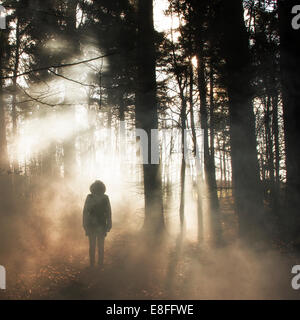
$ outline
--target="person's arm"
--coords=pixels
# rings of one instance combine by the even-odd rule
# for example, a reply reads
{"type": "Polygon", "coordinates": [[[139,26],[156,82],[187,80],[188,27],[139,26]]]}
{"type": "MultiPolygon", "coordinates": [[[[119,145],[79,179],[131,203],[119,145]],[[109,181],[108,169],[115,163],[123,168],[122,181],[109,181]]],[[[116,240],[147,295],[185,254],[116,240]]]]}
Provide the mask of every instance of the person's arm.
{"type": "Polygon", "coordinates": [[[109,197],[107,197],[107,222],[106,231],[109,232],[111,230],[112,226],[112,218],[111,207],[109,197]]]}
{"type": "Polygon", "coordinates": [[[84,207],[83,210],[83,227],[86,232],[87,230],[87,225],[88,217],[90,206],[90,196],[88,195],[85,201],[84,207]]]}

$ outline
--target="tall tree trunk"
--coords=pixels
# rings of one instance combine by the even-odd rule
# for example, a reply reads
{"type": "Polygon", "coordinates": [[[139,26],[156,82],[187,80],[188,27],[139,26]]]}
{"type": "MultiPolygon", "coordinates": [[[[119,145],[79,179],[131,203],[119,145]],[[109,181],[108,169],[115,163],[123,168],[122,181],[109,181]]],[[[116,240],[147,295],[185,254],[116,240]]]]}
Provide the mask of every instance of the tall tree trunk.
{"type": "Polygon", "coordinates": [[[152,0],[138,0],[138,40],[137,57],[138,73],[136,99],[136,123],[137,127],[145,130],[148,135],[149,140],[148,147],[148,154],[147,164],[143,164],[144,182],[145,210],[145,218],[144,225],[145,229],[155,233],[159,233],[164,230],[164,224],[161,177],[160,164],[151,164],[151,148],[153,144],[159,145],[157,139],[150,139],[151,135],[151,129],[158,129],[157,91],[156,76],[156,64],[154,36],[153,9],[153,4],[152,0]]]}
{"type": "Polygon", "coordinates": [[[279,134],[278,113],[278,96],[277,92],[275,92],[272,98],[272,107],[273,111],[272,124],[272,129],[274,137],[275,153],[275,176],[276,188],[275,186],[277,197],[279,196],[280,180],[280,153],[279,138],[279,134]]]}
{"type": "Polygon", "coordinates": [[[215,152],[214,141],[215,143],[214,134],[214,107],[215,109],[214,102],[214,72],[213,67],[211,62],[210,67],[210,76],[209,74],[210,80],[210,167],[211,184],[212,190],[212,195],[214,203],[214,207],[218,209],[219,207],[219,203],[217,191],[216,171],[215,168],[215,152]]]}
{"type": "Polygon", "coordinates": [[[193,151],[195,159],[196,167],[196,181],[197,203],[197,212],[198,226],[197,230],[198,234],[198,243],[202,242],[203,238],[203,216],[202,199],[201,184],[202,186],[201,172],[201,168],[200,157],[197,139],[196,131],[195,127],[194,110],[193,87],[194,89],[194,77],[192,61],[190,61],[190,87],[189,96],[190,116],[190,120],[192,133],[193,147],[193,151]]]}
{"type": "Polygon", "coordinates": [[[224,180],[225,186],[226,188],[230,185],[228,185],[227,172],[226,157],[226,152],[225,137],[223,140],[223,164],[224,176],[224,180]]]}
{"type": "MultiPolygon", "coordinates": [[[[0,174],[6,174],[9,169],[9,164],[7,148],[6,126],[5,112],[4,107],[3,91],[2,82],[0,85],[0,174]]],[[[2,72],[0,72],[0,77],[2,77],[2,72]]]]}
{"type": "Polygon", "coordinates": [[[267,163],[268,175],[268,189],[270,193],[269,197],[268,197],[270,201],[270,205],[274,213],[276,212],[278,205],[278,194],[276,193],[275,184],[275,171],[274,164],[273,141],[273,136],[271,130],[271,105],[272,101],[271,96],[272,95],[268,94],[266,101],[265,119],[266,141],[266,150],[267,160],[266,158],[267,163]]]}
{"type": "Polygon", "coordinates": [[[181,129],[182,157],[181,163],[180,182],[181,191],[180,196],[180,221],[181,231],[183,234],[185,227],[185,211],[184,213],[185,205],[185,186],[186,168],[185,151],[186,149],[185,142],[186,118],[186,101],[184,96],[182,97],[181,116],[181,129]]]}
{"type": "Polygon", "coordinates": [[[12,99],[12,125],[13,147],[13,172],[18,174],[19,170],[19,166],[17,156],[17,118],[18,118],[17,111],[17,75],[19,70],[20,54],[20,26],[19,19],[17,19],[16,26],[16,36],[15,57],[13,75],[14,77],[12,82],[13,82],[12,88],[13,92],[12,99]]]}
{"type": "Polygon", "coordinates": [[[222,9],[220,13],[223,18],[222,29],[224,33],[223,40],[223,51],[226,64],[226,69],[227,75],[226,80],[228,92],[229,102],[230,134],[232,167],[233,187],[236,209],[239,219],[239,227],[241,236],[250,240],[262,235],[261,227],[263,223],[264,216],[263,201],[256,147],[255,120],[252,103],[251,80],[251,64],[248,38],[245,25],[244,18],[243,4],[242,0],[222,1],[222,9]]]}
{"type": "Polygon", "coordinates": [[[220,138],[217,136],[216,140],[217,142],[217,149],[219,152],[218,151],[219,156],[220,170],[220,186],[221,192],[223,195],[224,184],[223,186],[224,181],[223,172],[223,158],[221,148],[220,138]]]}
{"type": "Polygon", "coordinates": [[[274,182],[274,162],[273,145],[273,141],[271,131],[271,97],[272,96],[268,95],[266,102],[265,120],[266,138],[266,142],[267,160],[268,176],[271,186],[274,182]]]}
{"type": "Polygon", "coordinates": [[[11,188],[11,183],[9,173],[10,168],[9,163],[8,153],[7,146],[7,139],[5,109],[5,105],[3,93],[3,82],[2,78],[4,75],[3,71],[3,67],[5,59],[7,40],[8,33],[4,30],[0,30],[0,38],[1,42],[0,49],[0,186],[1,190],[0,194],[0,198],[2,210],[8,210],[10,205],[9,199],[11,188]]]}
{"type": "Polygon", "coordinates": [[[280,39],[280,60],[281,72],[282,94],[284,117],[285,143],[286,151],[287,185],[286,202],[288,214],[285,215],[287,219],[287,230],[290,236],[294,236],[295,234],[299,234],[300,226],[300,217],[299,213],[300,205],[300,150],[299,148],[300,134],[299,126],[300,120],[300,47],[299,40],[300,30],[294,30],[292,26],[292,19],[296,16],[292,13],[292,9],[295,5],[299,5],[299,1],[295,0],[285,1],[279,0],[279,17],[280,39]]]}
{"type": "Polygon", "coordinates": [[[6,31],[2,30],[0,32],[1,47],[0,45],[0,167],[1,173],[7,172],[9,168],[9,162],[7,148],[6,124],[4,103],[3,90],[3,82],[2,77],[4,76],[3,71],[3,67],[5,59],[7,41],[7,37],[8,33],[6,31]]]}
{"type": "Polygon", "coordinates": [[[121,163],[121,167],[123,167],[123,165],[125,158],[125,143],[126,145],[125,134],[125,110],[124,95],[123,91],[120,92],[119,105],[119,111],[120,129],[120,136],[119,144],[120,142],[119,148],[121,163]]]}
{"type": "Polygon", "coordinates": [[[204,159],[205,177],[208,193],[210,204],[210,215],[212,234],[213,238],[216,243],[219,243],[221,239],[221,229],[219,213],[219,205],[217,193],[215,177],[213,171],[216,169],[211,167],[212,163],[211,156],[209,150],[208,122],[207,103],[206,101],[207,97],[207,88],[205,78],[205,65],[203,57],[202,47],[200,45],[198,53],[198,86],[200,97],[200,104],[201,126],[203,130],[204,136],[204,159]]]}
{"type": "Polygon", "coordinates": [[[278,113],[278,96],[276,90],[274,91],[271,98],[272,112],[272,121],[271,125],[272,127],[272,139],[274,143],[274,150],[275,154],[273,154],[273,162],[274,160],[273,166],[274,174],[273,172],[272,193],[272,208],[276,216],[278,216],[281,207],[280,196],[280,157],[279,140],[279,136],[278,113]]]}

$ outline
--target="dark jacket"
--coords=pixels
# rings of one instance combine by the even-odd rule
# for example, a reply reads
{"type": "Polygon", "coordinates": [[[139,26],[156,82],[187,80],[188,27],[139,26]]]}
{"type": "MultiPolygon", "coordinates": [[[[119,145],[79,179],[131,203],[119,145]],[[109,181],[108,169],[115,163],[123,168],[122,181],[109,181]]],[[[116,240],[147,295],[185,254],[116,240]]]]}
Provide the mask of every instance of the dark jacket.
{"type": "Polygon", "coordinates": [[[83,213],[83,228],[85,229],[87,236],[91,233],[98,232],[102,230],[106,232],[109,232],[112,226],[111,209],[109,198],[106,194],[89,194],[86,199],[84,206],[83,213]]]}

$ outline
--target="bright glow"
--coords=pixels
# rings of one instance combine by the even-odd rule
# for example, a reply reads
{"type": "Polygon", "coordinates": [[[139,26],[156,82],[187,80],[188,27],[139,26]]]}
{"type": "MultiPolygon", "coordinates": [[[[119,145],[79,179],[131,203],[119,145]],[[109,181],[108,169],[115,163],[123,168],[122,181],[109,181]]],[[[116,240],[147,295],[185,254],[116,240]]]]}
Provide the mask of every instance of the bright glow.
{"type": "Polygon", "coordinates": [[[192,63],[195,68],[199,67],[198,66],[198,60],[196,56],[195,55],[192,59],[192,63]]]}
{"type": "Polygon", "coordinates": [[[51,143],[67,140],[74,134],[87,129],[88,127],[86,111],[83,107],[77,107],[75,114],[71,113],[62,113],[64,114],[55,113],[44,118],[37,118],[29,120],[26,120],[21,129],[20,136],[17,142],[17,147],[19,158],[28,157],[33,154],[40,152],[48,148],[51,143]]]}
{"type": "MultiPolygon", "coordinates": [[[[19,133],[16,141],[11,143],[11,148],[15,150],[23,173],[30,162],[50,153],[52,157],[58,158],[53,160],[62,174],[64,168],[62,143],[66,141],[72,141],[76,154],[74,161],[74,167],[76,171],[69,187],[77,196],[78,205],[81,206],[88,191],[90,183],[96,179],[103,180],[107,187],[107,191],[114,205],[114,220],[120,220],[129,218],[131,227],[138,228],[142,226],[144,217],[143,180],[143,175],[139,149],[136,144],[135,130],[132,125],[126,123],[127,129],[124,138],[120,136],[120,124],[113,113],[111,121],[111,130],[108,129],[108,112],[113,112],[111,105],[99,111],[97,103],[89,102],[89,98],[99,98],[99,88],[89,87],[91,80],[89,76],[107,68],[107,60],[99,60],[66,68],[57,71],[61,77],[53,75],[52,81],[24,87],[29,94],[39,100],[32,102],[34,112],[19,125],[19,133]],[[59,155],[54,154],[53,145],[57,148],[59,155]]],[[[175,235],[179,230],[179,217],[181,146],[175,143],[171,151],[169,147],[175,140],[174,132],[166,135],[166,143],[161,149],[163,179],[167,179],[171,184],[172,194],[165,209],[165,214],[168,230],[175,235]]],[[[185,205],[186,227],[188,238],[196,240],[197,236],[197,194],[194,187],[195,171],[195,164],[191,156],[186,172],[185,205]]],[[[173,32],[173,39],[175,42],[179,34],[176,30],[180,22],[174,13],[173,18],[164,16],[164,10],[168,9],[168,1],[154,1],[154,14],[155,26],[158,31],[173,32]]],[[[63,52],[68,49],[68,41],[62,38],[48,41],[46,50],[63,52]]],[[[102,55],[97,48],[85,46],[82,54],[68,62],[76,62],[102,55]]],[[[202,191],[204,211],[206,215],[208,210],[207,205],[206,191],[203,186],[202,191]]],[[[204,227],[207,232],[208,219],[204,216],[204,227]]],[[[64,208],[56,208],[57,216],[62,212],[64,208]]],[[[197,60],[195,56],[192,60],[193,65],[197,67],[197,60]]],[[[199,144],[202,149],[202,139],[199,135],[199,144]]]]}
{"type": "Polygon", "coordinates": [[[179,24],[179,19],[175,17],[171,17],[164,14],[165,10],[167,10],[170,3],[166,0],[154,0],[154,25],[156,30],[160,32],[164,32],[168,31],[173,28],[174,29],[178,28],[179,24]]]}

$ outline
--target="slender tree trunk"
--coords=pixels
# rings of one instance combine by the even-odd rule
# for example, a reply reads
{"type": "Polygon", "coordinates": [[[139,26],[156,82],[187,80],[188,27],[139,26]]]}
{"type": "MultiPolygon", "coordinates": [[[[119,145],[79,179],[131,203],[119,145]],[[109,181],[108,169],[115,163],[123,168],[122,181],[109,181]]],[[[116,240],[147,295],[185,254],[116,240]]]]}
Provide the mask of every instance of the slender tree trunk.
{"type": "Polygon", "coordinates": [[[189,96],[190,114],[191,129],[192,133],[193,147],[193,152],[194,156],[197,156],[197,138],[195,125],[194,112],[194,100],[193,96],[194,80],[194,74],[193,69],[192,62],[190,62],[191,66],[190,67],[190,79],[189,96]]]}
{"type": "Polygon", "coordinates": [[[201,167],[199,151],[196,132],[195,126],[194,111],[194,101],[193,97],[194,79],[193,67],[192,62],[190,62],[191,66],[190,67],[190,87],[189,96],[190,114],[190,118],[192,134],[193,144],[193,151],[195,159],[196,167],[196,184],[197,200],[197,204],[198,234],[198,243],[202,242],[203,238],[203,218],[202,199],[201,184],[202,186],[201,171],[201,167]]]}
{"type": "Polygon", "coordinates": [[[272,120],[271,124],[272,130],[272,146],[274,143],[274,154],[272,149],[271,151],[272,153],[273,168],[272,185],[272,195],[271,202],[272,210],[277,217],[281,209],[280,194],[280,179],[279,175],[280,170],[279,165],[280,167],[280,158],[279,141],[279,137],[278,114],[278,99],[277,92],[272,95],[271,99],[272,111],[272,120]]]}
{"type": "Polygon", "coordinates": [[[229,180],[228,176],[227,161],[226,151],[225,136],[223,139],[223,164],[224,176],[224,180],[226,188],[229,187],[228,180],[229,180]]]}
{"type": "Polygon", "coordinates": [[[207,91],[205,77],[205,65],[203,59],[202,54],[199,53],[198,58],[198,86],[200,97],[200,109],[201,123],[201,127],[204,133],[204,158],[205,172],[205,176],[208,187],[210,187],[210,157],[209,148],[208,125],[207,104],[206,100],[207,96],[207,91]]]}
{"type": "Polygon", "coordinates": [[[272,129],[274,137],[275,151],[275,172],[276,192],[277,196],[279,196],[280,178],[280,155],[279,138],[279,134],[278,113],[278,97],[277,92],[273,95],[272,100],[272,107],[273,111],[272,124],[272,129]]]}
{"type": "Polygon", "coordinates": [[[120,93],[119,110],[120,128],[120,147],[119,145],[121,164],[121,168],[123,167],[123,163],[125,159],[125,142],[126,144],[125,137],[125,112],[124,93],[122,92],[120,93]]]}
{"type": "Polygon", "coordinates": [[[213,235],[213,238],[216,243],[219,243],[221,239],[221,229],[219,213],[219,205],[216,186],[215,177],[213,173],[214,168],[210,167],[212,166],[211,156],[209,150],[208,124],[207,103],[206,101],[207,97],[207,90],[205,78],[205,64],[203,58],[202,46],[200,46],[200,50],[198,54],[198,86],[200,97],[200,104],[201,126],[203,130],[204,136],[204,160],[205,176],[206,184],[208,189],[210,204],[210,211],[211,227],[213,235]]]}
{"type": "Polygon", "coordinates": [[[185,149],[185,140],[186,120],[186,102],[185,97],[181,97],[183,98],[182,102],[181,111],[181,128],[182,156],[181,164],[180,181],[181,190],[180,197],[180,221],[181,231],[183,234],[185,227],[185,211],[184,213],[185,205],[185,184],[186,170],[185,149]]]}
{"type": "Polygon", "coordinates": [[[7,142],[6,123],[4,103],[3,90],[3,82],[2,77],[4,76],[3,71],[3,66],[5,59],[7,40],[7,34],[8,33],[1,29],[0,34],[0,38],[1,42],[0,49],[0,171],[2,174],[6,173],[6,175],[9,168],[9,162],[7,148],[7,142]]]}
{"type": "Polygon", "coordinates": [[[144,179],[145,213],[145,218],[144,225],[145,229],[157,234],[164,230],[164,224],[161,177],[160,164],[151,164],[151,148],[153,144],[158,146],[158,141],[152,141],[158,139],[150,139],[151,135],[151,129],[158,129],[157,91],[156,78],[156,63],[154,37],[153,8],[153,4],[152,0],[138,0],[138,38],[137,59],[138,73],[136,99],[136,124],[137,128],[144,129],[148,135],[148,159],[144,159],[147,163],[143,165],[144,179]]]}
{"type": "Polygon", "coordinates": [[[217,136],[216,142],[217,140],[217,146],[219,157],[220,161],[219,159],[220,165],[220,187],[223,194],[224,185],[223,172],[223,158],[221,149],[220,138],[217,136]]]}
{"type": "Polygon", "coordinates": [[[267,100],[266,112],[265,114],[266,118],[265,120],[267,143],[266,142],[267,160],[267,164],[269,176],[269,182],[271,197],[271,207],[275,210],[274,206],[275,202],[274,201],[277,197],[275,193],[275,182],[274,163],[273,142],[273,138],[271,130],[271,97],[272,96],[268,95],[267,100]]]}
{"type": "Polygon", "coordinates": [[[219,203],[217,191],[216,171],[215,164],[215,149],[214,145],[215,141],[214,136],[214,107],[215,109],[214,102],[214,76],[212,64],[211,62],[210,69],[210,166],[211,184],[213,195],[212,195],[214,203],[214,207],[219,208],[219,203]]]}
{"type": "Polygon", "coordinates": [[[0,38],[1,42],[0,49],[0,186],[1,190],[0,194],[0,198],[2,210],[1,214],[2,213],[9,210],[10,204],[9,198],[11,194],[11,184],[10,177],[9,173],[10,169],[7,146],[7,131],[5,112],[5,105],[3,87],[3,82],[2,78],[4,75],[3,70],[3,66],[5,59],[7,40],[7,32],[1,29],[0,34],[0,38]]]}
{"type": "Polygon", "coordinates": [[[16,28],[16,38],[15,57],[14,66],[13,77],[14,75],[12,89],[13,90],[12,101],[12,125],[13,147],[13,172],[18,174],[19,170],[19,166],[17,156],[17,119],[18,118],[17,111],[17,76],[19,69],[20,53],[20,28],[19,19],[17,19],[16,28]]]}
{"type": "Polygon", "coordinates": [[[265,121],[266,139],[266,151],[267,157],[268,179],[268,183],[270,194],[270,205],[274,213],[277,213],[278,207],[278,195],[276,191],[275,184],[275,171],[274,164],[273,141],[273,136],[271,130],[272,123],[271,120],[271,106],[272,100],[270,95],[268,95],[266,103],[265,121]]]}
{"type": "Polygon", "coordinates": [[[176,78],[179,89],[179,94],[181,102],[181,110],[180,114],[181,128],[181,143],[182,151],[181,149],[182,155],[181,165],[180,178],[180,190],[181,188],[180,197],[180,205],[179,212],[180,220],[181,234],[183,234],[185,226],[185,214],[184,210],[185,204],[185,177],[186,169],[185,152],[186,148],[185,143],[185,134],[187,115],[186,116],[187,108],[187,103],[185,93],[185,83],[183,80],[183,75],[178,72],[178,67],[176,55],[175,51],[173,46],[173,60],[176,78]]]}
{"type": "MultiPolygon", "coordinates": [[[[3,93],[2,84],[0,84],[0,151],[0,170],[1,174],[6,174],[9,169],[9,165],[7,148],[6,127],[6,123],[4,105],[3,93]]],[[[0,77],[2,76],[0,72],[0,77]]]]}

